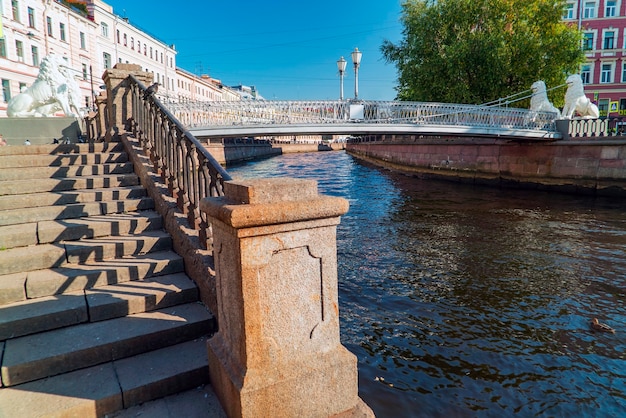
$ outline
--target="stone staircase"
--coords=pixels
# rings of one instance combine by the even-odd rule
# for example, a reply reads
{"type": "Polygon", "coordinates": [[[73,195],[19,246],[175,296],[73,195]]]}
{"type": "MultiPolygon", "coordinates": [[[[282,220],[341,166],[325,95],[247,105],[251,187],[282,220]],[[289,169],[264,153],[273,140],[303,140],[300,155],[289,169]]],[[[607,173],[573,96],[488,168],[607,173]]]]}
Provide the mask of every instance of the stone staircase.
{"type": "Polygon", "coordinates": [[[162,228],[162,220],[135,174],[121,143],[0,146],[0,358],[1,364],[0,417],[135,416],[142,413],[141,408],[150,408],[146,416],[186,416],[181,405],[200,407],[192,416],[224,416],[209,386],[206,340],[216,328],[213,317],[199,301],[197,288],[184,272],[183,259],[172,250],[171,238],[162,228]]]}

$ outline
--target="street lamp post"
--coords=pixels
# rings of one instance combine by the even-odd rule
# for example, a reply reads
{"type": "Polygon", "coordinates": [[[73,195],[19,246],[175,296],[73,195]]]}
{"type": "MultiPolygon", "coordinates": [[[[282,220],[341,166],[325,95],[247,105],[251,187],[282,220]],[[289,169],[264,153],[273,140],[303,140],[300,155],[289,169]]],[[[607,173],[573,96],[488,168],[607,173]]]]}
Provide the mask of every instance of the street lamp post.
{"type": "Polygon", "coordinates": [[[344,76],[347,63],[347,62],[342,55],[341,57],[337,62],[337,66],[339,71],[340,81],[340,100],[343,100],[344,93],[343,88],[343,78],[344,76]]]}
{"type": "Polygon", "coordinates": [[[352,60],[354,65],[355,77],[355,100],[358,99],[358,70],[359,68],[362,55],[362,52],[359,51],[358,48],[354,48],[356,49],[351,53],[352,60]]]}

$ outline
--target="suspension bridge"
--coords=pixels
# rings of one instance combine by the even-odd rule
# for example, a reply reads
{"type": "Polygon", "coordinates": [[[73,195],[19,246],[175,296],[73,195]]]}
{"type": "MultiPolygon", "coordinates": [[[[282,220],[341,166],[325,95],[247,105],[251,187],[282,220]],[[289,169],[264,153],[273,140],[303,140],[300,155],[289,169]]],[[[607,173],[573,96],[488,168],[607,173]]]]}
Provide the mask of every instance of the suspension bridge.
{"type": "Polygon", "coordinates": [[[357,135],[382,134],[399,134],[473,136],[490,136],[534,140],[553,140],[561,138],[555,122],[558,115],[551,112],[540,112],[511,107],[423,102],[377,101],[247,101],[168,103],[167,107],[194,136],[202,138],[253,137],[322,134],[357,135]]]}

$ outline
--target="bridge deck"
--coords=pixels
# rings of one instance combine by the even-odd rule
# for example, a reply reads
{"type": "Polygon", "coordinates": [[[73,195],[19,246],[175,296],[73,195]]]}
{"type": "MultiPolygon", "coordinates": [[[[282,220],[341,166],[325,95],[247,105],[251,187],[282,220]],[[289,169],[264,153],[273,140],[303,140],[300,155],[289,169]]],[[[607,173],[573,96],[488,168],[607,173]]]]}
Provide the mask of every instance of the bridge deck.
{"type": "Polygon", "coordinates": [[[287,124],[231,126],[194,127],[189,129],[192,134],[198,138],[256,137],[298,135],[331,134],[351,136],[385,134],[455,136],[481,136],[498,137],[534,141],[552,141],[561,139],[561,133],[551,131],[497,127],[447,126],[404,124],[360,123],[332,124],[287,124]]]}

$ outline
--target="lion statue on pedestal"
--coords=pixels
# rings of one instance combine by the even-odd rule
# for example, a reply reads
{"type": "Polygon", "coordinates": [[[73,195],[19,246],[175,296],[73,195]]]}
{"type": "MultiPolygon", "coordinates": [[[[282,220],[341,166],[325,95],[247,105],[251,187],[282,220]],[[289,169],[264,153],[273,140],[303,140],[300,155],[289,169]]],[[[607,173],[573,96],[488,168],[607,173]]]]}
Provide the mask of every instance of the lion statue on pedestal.
{"type": "Polygon", "coordinates": [[[599,118],[599,109],[585,94],[581,76],[578,74],[574,74],[569,76],[566,80],[568,87],[565,96],[565,103],[562,114],[562,117],[566,119],[571,119],[574,115],[575,112],[583,118],[599,118]]]}
{"type": "Polygon", "coordinates": [[[7,116],[12,117],[45,117],[53,115],[58,111],[62,111],[67,117],[76,117],[80,116],[79,106],[81,99],[80,89],[63,59],[52,54],[45,57],[40,64],[40,71],[36,80],[32,85],[10,100],[7,106],[7,116]]]}
{"type": "Polygon", "coordinates": [[[531,85],[531,89],[533,93],[530,100],[530,110],[540,112],[551,112],[556,114],[556,118],[560,118],[561,114],[558,108],[553,105],[548,98],[546,86],[544,81],[540,80],[535,82],[531,85]]]}

